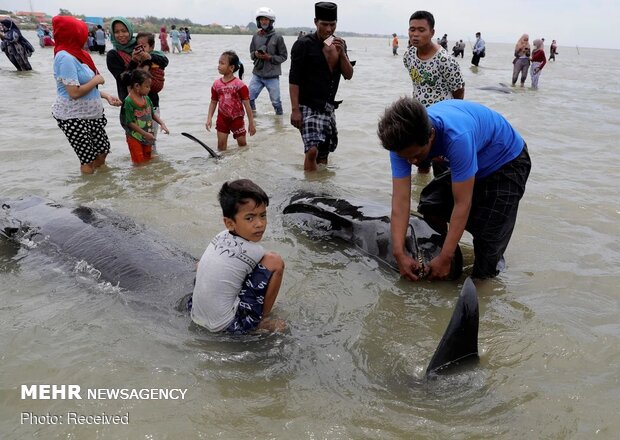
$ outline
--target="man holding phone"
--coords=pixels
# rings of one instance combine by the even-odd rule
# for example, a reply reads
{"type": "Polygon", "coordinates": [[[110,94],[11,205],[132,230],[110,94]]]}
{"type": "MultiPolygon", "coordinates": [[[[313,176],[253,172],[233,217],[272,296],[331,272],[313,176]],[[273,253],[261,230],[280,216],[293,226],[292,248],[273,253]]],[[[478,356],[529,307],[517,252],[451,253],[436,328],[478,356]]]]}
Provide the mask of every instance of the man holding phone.
{"type": "Polygon", "coordinates": [[[250,99],[250,105],[253,111],[256,111],[255,101],[265,86],[269,93],[270,99],[275,111],[276,115],[283,115],[283,110],[281,100],[279,77],[281,74],[281,65],[288,57],[287,49],[281,34],[275,32],[273,25],[275,21],[275,13],[269,7],[261,7],[256,12],[256,22],[258,27],[258,31],[253,37],[250,46],[250,56],[254,64],[253,75],[249,85],[250,99]]]}
{"type": "Polygon", "coordinates": [[[334,112],[339,103],[335,99],[341,76],[349,80],[353,75],[353,66],[348,57],[344,40],[334,35],[337,22],[337,4],[330,2],[317,2],[315,6],[315,23],[317,30],[298,39],[292,47],[291,56],[291,66],[289,74],[289,90],[291,102],[291,124],[300,130],[304,146],[305,157],[304,171],[315,171],[318,164],[327,164],[329,153],[336,149],[338,142],[336,122],[334,112]]]}

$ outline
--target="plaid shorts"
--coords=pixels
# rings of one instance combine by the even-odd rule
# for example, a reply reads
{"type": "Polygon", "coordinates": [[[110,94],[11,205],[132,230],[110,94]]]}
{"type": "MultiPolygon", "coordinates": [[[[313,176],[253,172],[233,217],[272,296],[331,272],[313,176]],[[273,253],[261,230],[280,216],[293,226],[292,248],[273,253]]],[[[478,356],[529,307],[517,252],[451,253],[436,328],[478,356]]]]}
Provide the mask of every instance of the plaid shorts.
{"type": "Polygon", "coordinates": [[[258,263],[254,270],[245,279],[239,295],[240,300],[236,314],[233,320],[224,331],[227,333],[241,334],[249,332],[255,329],[261,321],[265,294],[272,272],[258,263]]]}
{"type": "Polygon", "coordinates": [[[110,143],[105,128],[107,121],[104,115],[100,118],[96,119],[67,119],[65,120],[57,119],[57,123],[59,127],[64,133],[79,159],[82,166],[92,162],[101,154],[110,152],[110,143]]]}
{"type": "Polygon", "coordinates": [[[334,108],[331,104],[326,104],[323,111],[316,110],[304,105],[300,105],[300,110],[302,114],[302,121],[301,134],[304,145],[304,152],[306,153],[313,147],[318,148],[318,155],[317,159],[324,159],[328,157],[329,153],[336,150],[338,142],[338,133],[336,123],[334,108]]]}
{"type": "MultiPolygon", "coordinates": [[[[523,195],[531,167],[531,163],[526,144],[522,152],[515,158],[490,175],[475,181],[471,208],[466,228],[472,235],[473,239],[475,261],[472,274],[473,278],[487,278],[494,277],[499,273],[498,264],[503,261],[503,255],[509,243],[516,221],[519,202],[523,195]]],[[[446,171],[428,184],[421,192],[418,210],[422,215],[438,218],[445,222],[449,221],[453,206],[450,171],[446,171]]]]}

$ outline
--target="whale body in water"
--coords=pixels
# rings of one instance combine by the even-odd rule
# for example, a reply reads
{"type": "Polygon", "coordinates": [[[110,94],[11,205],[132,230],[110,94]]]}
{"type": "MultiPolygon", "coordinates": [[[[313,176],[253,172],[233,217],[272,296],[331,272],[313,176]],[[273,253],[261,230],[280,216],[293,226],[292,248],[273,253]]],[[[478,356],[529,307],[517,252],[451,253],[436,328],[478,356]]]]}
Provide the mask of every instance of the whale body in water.
{"type": "MultiPolygon", "coordinates": [[[[2,202],[0,213],[0,237],[19,243],[24,239],[30,243],[30,248],[69,260],[86,262],[100,272],[100,278],[132,293],[134,298],[155,307],[172,310],[193,290],[196,259],[161,236],[136,223],[129,218],[109,210],[82,206],[68,207],[37,196],[2,202]]],[[[471,280],[467,278],[461,292],[448,327],[427,369],[428,376],[450,371],[450,367],[468,359],[478,359],[477,341],[479,320],[476,290],[471,280]]],[[[365,238],[371,245],[371,239],[389,238],[389,220],[374,217],[360,218],[359,209],[343,201],[338,207],[352,209],[349,220],[340,212],[334,212],[332,217],[322,214],[322,218],[331,221],[338,236],[349,238],[353,232],[366,234],[365,238]],[[371,228],[352,228],[354,221],[375,225],[371,228]]],[[[426,258],[430,258],[438,245],[436,234],[417,221],[410,223],[411,239],[417,242],[408,244],[426,258]]],[[[322,209],[325,204],[334,204],[332,199],[300,200],[297,205],[289,205],[284,213],[303,212],[317,213],[313,209],[322,209]],[[302,203],[315,203],[314,208],[309,208],[302,203]]],[[[389,244],[374,242],[375,247],[367,246],[367,250],[383,255],[389,265],[389,244]]],[[[357,241],[359,247],[363,246],[363,241],[357,241]]]]}
{"type": "MultiPolygon", "coordinates": [[[[392,251],[390,229],[390,218],[385,213],[385,208],[371,204],[355,205],[343,199],[320,195],[298,194],[292,198],[290,203],[284,209],[285,218],[297,227],[312,236],[331,239],[336,238],[352,244],[366,254],[394,269],[398,270],[392,251]]],[[[472,360],[478,360],[478,342],[479,312],[476,288],[471,278],[466,278],[448,326],[426,370],[427,376],[449,372],[453,366],[472,360]]],[[[429,226],[421,216],[412,213],[409,222],[405,245],[408,253],[423,264],[427,263],[440,253],[444,237],[429,226]]],[[[451,265],[450,279],[457,279],[462,273],[462,253],[458,247],[451,265]]]]}
{"type": "Polygon", "coordinates": [[[84,261],[100,273],[100,278],[129,292],[139,293],[140,301],[162,306],[175,303],[182,296],[192,292],[196,259],[186,252],[178,248],[161,236],[128,218],[110,210],[83,206],[69,207],[35,196],[3,202],[0,214],[0,234],[9,239],[25,239],[39,250],[76,262],[84,261]]]}
{"type": "MultiPolygon", "coordinates": [[[[285,207],[283,212],[295,226],[305,231],[311,236],[338,238],[350,243],[377,260],[398,271],[397,263],[394,257],[391,242],[390,219],[382,206],[370,204],[355,205],[343,199],[326,196],[301,194],[293,197],[290,204],[285,207]]],[[[416,260],[425,265],[441,252],[444,237],[433,229],[421,216],[414,213],[410,216],[405,243],[406,251],[416,260]]],[[[458,246],[452,264],[448,279],[457,279],[462,273],[462,254],[458,246]]]]}

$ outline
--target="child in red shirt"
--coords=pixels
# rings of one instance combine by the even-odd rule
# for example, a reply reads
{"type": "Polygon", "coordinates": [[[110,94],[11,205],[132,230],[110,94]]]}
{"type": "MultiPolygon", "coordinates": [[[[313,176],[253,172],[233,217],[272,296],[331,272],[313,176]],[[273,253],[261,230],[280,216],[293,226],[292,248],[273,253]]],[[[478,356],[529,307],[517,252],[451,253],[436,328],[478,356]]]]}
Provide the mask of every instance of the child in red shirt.
{"type": "Polygon", "coordinates": [[[212,119],[215,109],[219,106],[216,125],[218,144],[218,150],[222,151],[227,149],[227,140],[231,131],[239,146],[246,146],[246,131],[244,123],[244,114],[248,114],[250,136],[255,135],[256,129],[249,101],[249,91],[247,87],[241,80],[244,70],[235,51],[226,51],[219,57],[218,72],[224,76],[214,82],[211,91],[211,99],[205,128],[210,131],[212,124],[212,119]],[[239,71],[239,79],[234,76],[235,71],[239,71]]]}

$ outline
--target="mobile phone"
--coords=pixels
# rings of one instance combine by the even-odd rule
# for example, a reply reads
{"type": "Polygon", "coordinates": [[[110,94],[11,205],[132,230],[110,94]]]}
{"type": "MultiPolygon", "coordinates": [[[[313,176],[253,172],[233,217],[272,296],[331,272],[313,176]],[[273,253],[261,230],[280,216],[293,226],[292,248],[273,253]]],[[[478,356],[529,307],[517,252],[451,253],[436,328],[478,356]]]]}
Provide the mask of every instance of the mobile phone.
{"type": "Polygon", "coordinates": [[[256,51],[260,54],[265,54],[265,51],[261,49],[259,49],[256,51]]]}

